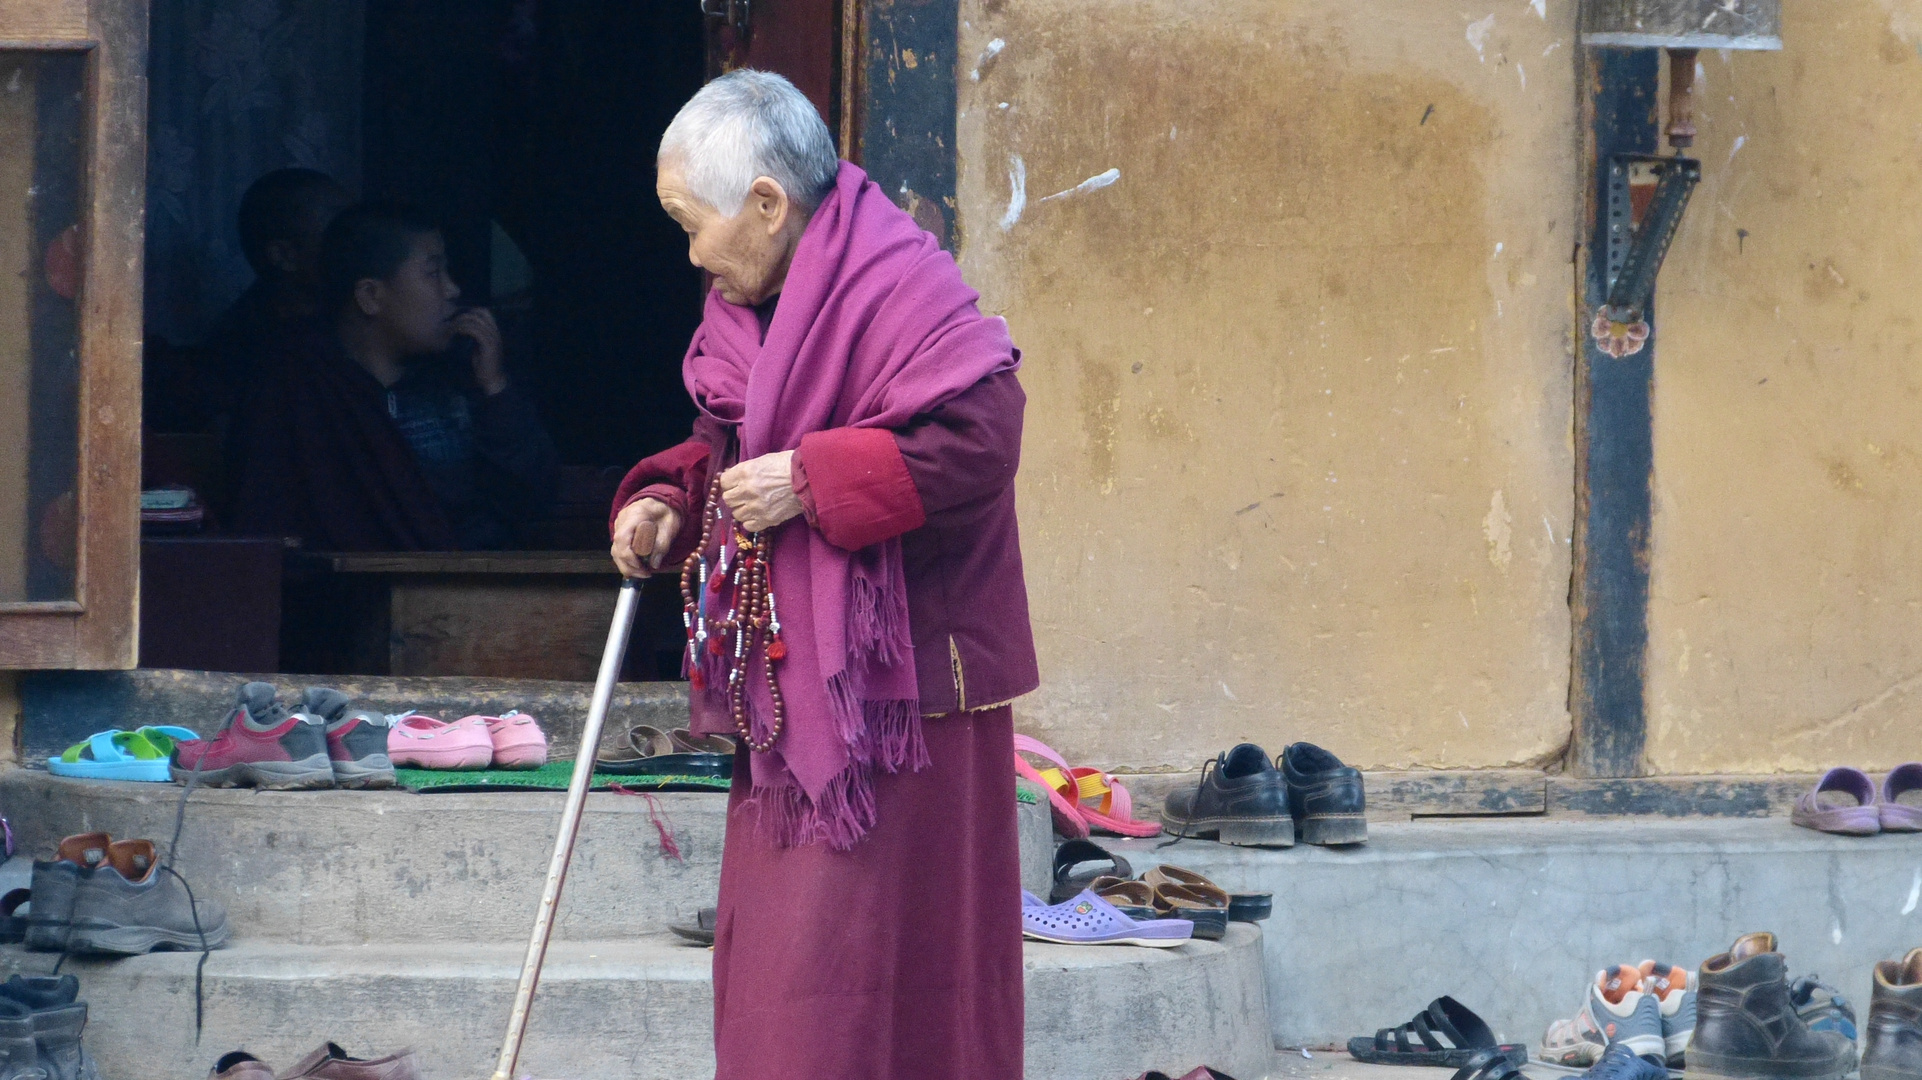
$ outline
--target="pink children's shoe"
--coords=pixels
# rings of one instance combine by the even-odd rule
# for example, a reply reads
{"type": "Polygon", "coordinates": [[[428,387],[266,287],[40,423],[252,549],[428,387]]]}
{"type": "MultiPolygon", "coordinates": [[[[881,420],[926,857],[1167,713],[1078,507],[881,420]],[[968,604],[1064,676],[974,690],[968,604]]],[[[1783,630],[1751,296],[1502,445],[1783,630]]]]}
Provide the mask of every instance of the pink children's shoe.
{"type": "Polygon", "coordinates": [[[514,710],[501,717],[469,717],[482,721],[491,739],[493,767],[506,769],[536,769],[546,764],[548,757],[547,739],[532,716],[514,710]]]}
{"type": "Polygon", "coordinates": [[[394,766],[436,769],[485,769],[493,758],[494,744],[481,717],[468,717],[451,724],[423,714],[411,713],[395,718],[388,738],[389,756],[394,766]]]}

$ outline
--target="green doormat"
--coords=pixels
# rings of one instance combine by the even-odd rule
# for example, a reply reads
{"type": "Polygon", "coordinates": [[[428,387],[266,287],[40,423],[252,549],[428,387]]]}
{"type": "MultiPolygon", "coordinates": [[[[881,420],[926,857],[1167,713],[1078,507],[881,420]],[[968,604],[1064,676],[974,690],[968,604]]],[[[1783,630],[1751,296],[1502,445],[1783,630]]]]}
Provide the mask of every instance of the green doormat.
{"type": "MultiPolygon", "coordinates": [[[[420,793],[503,791],[507,790],[566,791],[571,780],[574,766],[573,761],[555,761],[535,770],[430,770],[401,767],[396,769],[397,784],[402,788],[420,793]]],[[[596,772],[593,776],[591,790],[608,792],[615,784],[628,791],[665,792],[698,791],[707,792],[726,792],[731,785],[728,779],[679,775],[624,776],[596,772]]]]}

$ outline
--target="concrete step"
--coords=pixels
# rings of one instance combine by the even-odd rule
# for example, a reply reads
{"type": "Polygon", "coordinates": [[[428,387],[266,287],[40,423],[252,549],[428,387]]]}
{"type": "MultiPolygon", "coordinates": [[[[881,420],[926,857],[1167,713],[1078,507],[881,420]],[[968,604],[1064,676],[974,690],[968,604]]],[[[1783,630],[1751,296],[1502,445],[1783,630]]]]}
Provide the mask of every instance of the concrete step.
{"type": "MultiPolygon", "coordinates": [[[[217,730],[234,705],[237,688],[249,680],[267,681],[280,689],[283,701],[297,703],[306,686],[323,685],[337,688],[353,699],[356,707],[392,713],[416,709],[451,721],[468,714],[499,715],[513,708],[536,717],[549,736],[554,756],[574,757],[593,686],[582,682],[444,677],[323,676],[206,672],[170,669],[141,669],[126,672],[33,672],[21,679],[22,745],[25,760],[44,759],[106,727],[175,724],[208,734],[217,730]]],[[[688,724],[687,685],[679,682],[619,683],[605,728],[611,735],[637,723],[670,729],[688,724]]]]}
{"type": "MultiPolygon", "coordinates": [[[[71,959],[92,1012],[85,1042],[108,1077],[202,1076],[219,1054],[241,1047],[283,1068],[324,1040],[338,1041],[357,1054],[414,1046],[428,1080],[471,1080],[492,1074],[524,947],[492,944],[326,946],[242,943],[211,955],[205,970],[205,1032],[194,1041],[194,970],[198,954],[167,953],[110,961],[71,959]]],[[[1265,1073],[1271,1051],[1261,1017],[1265,1009],[1259,930],[1237,924],[1226,939],[1161,950],[1037,945],[1026,946],[1027,1076],[1052,1080],[1111,1080],[1207,1061],[1245,1080],[1265,1073]]],[[[710,951],[668,938],[648,937],[614,942],[574,941],[553,948],[544,972],[522,1060],[522,1075],[602,1080],[679,1080],[712,1075],[710,951]]],[[[47,971],[51,957],[0,947],[0,973],[47,971]]]]}
{"type": "MultiPolygon", "coordinates": [[[[240,939],[304,945],[356,945],[369,942],[524,942],[541,889],[562,804],[562,793],[416,794],[398,791],[264,792],[197,788],[189,798],[177,864],[198,894],[224,903],[240,939]]],[[[667,793],[655,797],[683,858],[665,857],[648,799],[604,793],[590,795],[556,926],[559,940],[617,939],[657,931],[715,901],[725,826],[725,794],[667,793]]],[[[0,774],[0,799],[24,853],[49,853],[62,836],[99,829],[119,838],[151,838],[166,851],[182,789],[174,785],[71,780],[21,768],[0,774]]],[[[1024,884],[1045,893],[1054,839],[1047,806],[1038,799],[1019,805],[1024,884]]]]}
{"type": "Polygon", "coordinates": [[[1341,1046],[1347,1038],[1405,1021],[1438,995],[1451,994],[1485,1018],[1506,1041],[1538,1042],[1549,1020],[1574,1014],[1588,979],[1604,966],[1653,958],[1695,967],[1749,930],[1777,932],[1793,975],[1817,972],[1865,1010],[1873,962],[1922,944],[1922,833],[1849,839],[1800,829],[1779,818],[1724,820],[1561,820],[1505,818],[1370,824],[1370,842],[1354,849],[1299,847],[1275,852],[1190,841],[1159,849],[1154,841],[1114,841],[1140,871],[1164,861],[1197,870],[1231,891],[1273,891],[1275,915],[1266,925],[1265,952],[1273,1040],[1280,1046],[1341,1046]]]}

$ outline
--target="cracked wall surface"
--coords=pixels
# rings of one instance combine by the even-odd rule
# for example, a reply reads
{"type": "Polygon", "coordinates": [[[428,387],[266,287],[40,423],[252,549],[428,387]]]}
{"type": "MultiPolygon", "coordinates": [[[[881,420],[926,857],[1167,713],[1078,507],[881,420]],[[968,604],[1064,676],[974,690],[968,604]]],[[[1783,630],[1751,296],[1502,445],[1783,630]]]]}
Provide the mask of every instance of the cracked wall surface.
{"type": "Polygon", "coordinates": [[[1725,56],[1703,52],[1697,123],[1705,175],[1662,276],[1655,402],[1655,504],[1648,669],[1650,765],[1661,772],[1811,770],[1844,763],[1874,768],[1922,757],[1922,573],[1922,442],[1917,425],[1922,383],[1918,296],[1922,288],[1922,1],[1824,0],[1819,4],[1784,4],[1784,53],[1725,56]]]}
{"type": "Polygon", "coordinates": [[[1089,764],[1191,767],[1241,738],[1269,748],[1308,738],[1363,766],[1488,766],[1553,758],[1568,738],[1571,251],[1581,230],[1572,0],[1127,0],[968,0],[962,5],[958,217],[963,269],[1024,350],[1029,409],[1020,487],[1023,542],[1045,686],[1018,706],[1021,725],[1089,764]]]}

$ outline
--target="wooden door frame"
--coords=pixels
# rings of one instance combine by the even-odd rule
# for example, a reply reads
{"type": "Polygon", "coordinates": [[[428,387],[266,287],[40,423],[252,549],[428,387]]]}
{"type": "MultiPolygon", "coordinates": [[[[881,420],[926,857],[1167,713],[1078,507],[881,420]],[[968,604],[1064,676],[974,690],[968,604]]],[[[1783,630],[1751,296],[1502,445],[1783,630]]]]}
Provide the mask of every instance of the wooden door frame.
{"type": "Polygon", "coordinates": [[[0,605],[0,668],[131,668],[137,655],[140,456],[148,8],[144,0],[13,0],[0,15],[0,49],[81,52],[87,55],[86,131],[81,233],[83,275],[78,308],[79,367],[76,572],[74,601],[0,605]]]}

